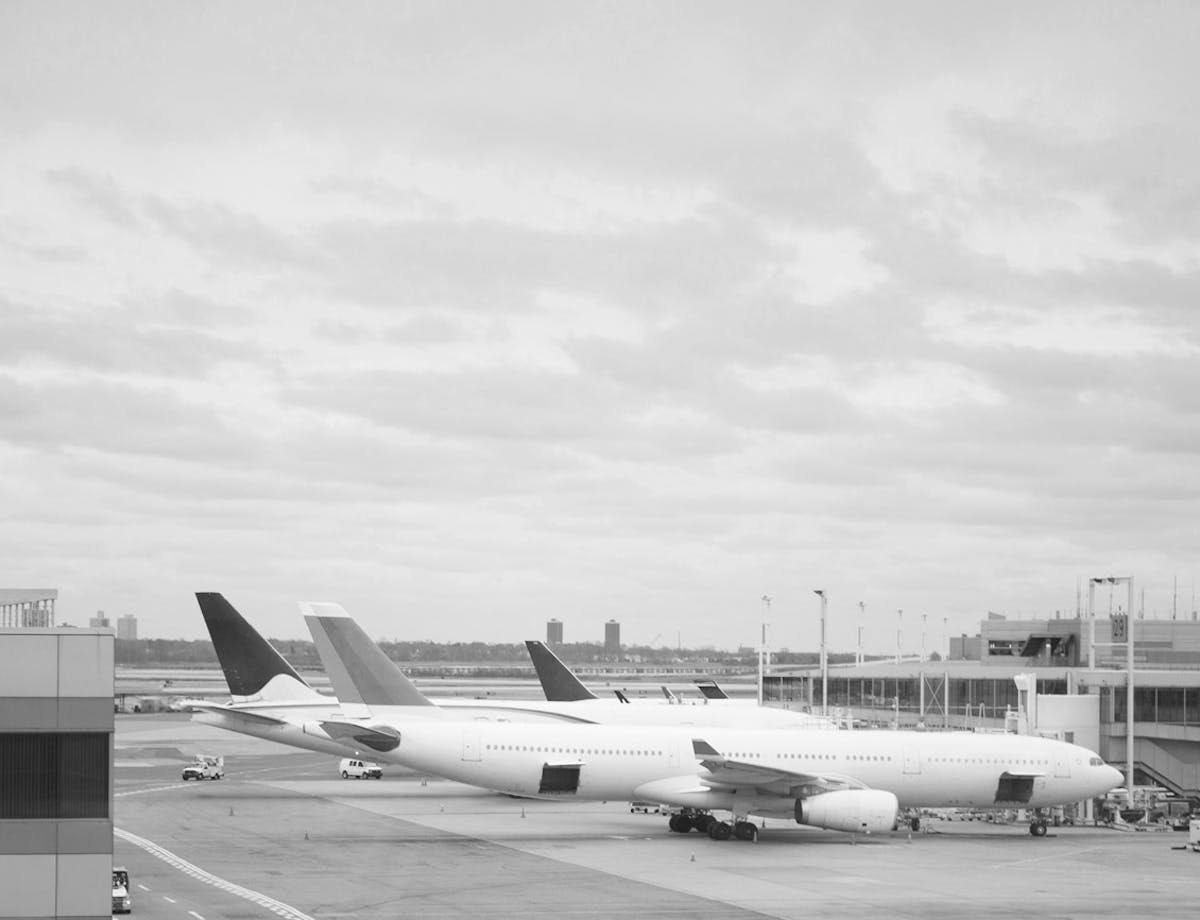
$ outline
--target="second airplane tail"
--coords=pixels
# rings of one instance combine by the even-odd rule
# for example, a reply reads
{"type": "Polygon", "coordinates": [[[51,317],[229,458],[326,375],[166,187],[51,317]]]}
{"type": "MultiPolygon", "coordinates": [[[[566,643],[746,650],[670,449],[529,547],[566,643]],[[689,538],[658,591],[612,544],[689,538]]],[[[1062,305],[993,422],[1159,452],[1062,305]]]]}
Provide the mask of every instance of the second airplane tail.
{"type": "Polygon", "coordinates": [[[340,605],[328,603],[301,603],[300,607],[341,706],[429,706],[433,705],[395,664],[346,612],[340,605]]]}

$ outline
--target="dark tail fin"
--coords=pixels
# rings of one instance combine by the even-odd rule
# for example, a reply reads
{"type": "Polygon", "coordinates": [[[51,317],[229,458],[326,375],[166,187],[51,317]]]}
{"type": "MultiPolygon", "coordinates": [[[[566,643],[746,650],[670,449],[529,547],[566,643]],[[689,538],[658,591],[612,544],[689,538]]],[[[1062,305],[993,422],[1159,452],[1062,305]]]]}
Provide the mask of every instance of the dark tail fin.
{"type": "Polygon", "coordinates": [[[196,597],[231,693],[235,697],[260,697],[266,699],[294,699],[320,695],[303,680],[292,667],[242,616],[219,592],[196,592],[196,597]]]}
{"type": "Polygon", "coordinates": [[[729,699],[728,695],[719,686],[714,680],[697,680],[696,682],[701,693],[708,699],[720,700],[729,699]]]}
{"type": "Polygon", "coordinates": [[[526,646],[548,701],[577,701],[597,698],[544,643],[534,640],[526,640],[526,646]]]}

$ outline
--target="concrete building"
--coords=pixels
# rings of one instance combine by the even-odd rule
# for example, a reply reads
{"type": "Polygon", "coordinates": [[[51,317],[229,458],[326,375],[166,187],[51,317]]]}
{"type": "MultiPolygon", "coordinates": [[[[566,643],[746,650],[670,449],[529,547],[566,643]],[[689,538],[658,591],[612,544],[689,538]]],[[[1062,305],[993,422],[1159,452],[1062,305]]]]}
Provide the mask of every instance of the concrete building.
{"type": "Polygon", "coordinates": [[[107,629],[112,627],[109,619],[103,610],[99,610],[94,617],[90,618],[89,623],[89,628],[96,629],[107,629]]]}
{"type": "Polygon", "coordinates": [[[605,635],[604,650],[606,655],[613,656],[619,656],[621,651],[620,632],[620,623],[614,619],[611,619],[605,623],[605,635]]]}
{"type": "Polygon", "coordinates": [[[560,646],[563,642],[563,625],[561,621],[557,619],[552,619],[547,622],[546,629],[546,643],[550,646],[560,646]]]}
{"type": "Polygon", "coordinates": [[[0,589],[0,628],[22,628],[27,627],[46,628],[55,626],[55,604],[58,593],[56,589],[0,589]]]}
{"type": "MultiPolygon", "coordinates": [[[[1127,618],[1101,616],[1092,624],[1088,619],[1012,620],[990,617],[982,622],[980,636],[951,641],[951,659],[943,662],[879,662],[829,670],[828,706],[866,721],[914,726],[994,729],[1008,727],[1020,703],[1014,675],[1035,674],[1036,688],[1031,704],[1038,731],[1049,731],[1096,750],[1106,761],[1123,769],[1127,768],[1127,618]],[[1087,667],[1090,653],[1096,667],[1087,667]]],[[[1160,785],[1180,795],[1200,800],[1200,621],[1134,619],[1133,763],[1135,785],[1160,785]]],[[[823,702],[819,670],[808,668],[770,678],[765,687],[766,697],[819,711],[823,702]]]]}
{"type": "Polygon", "coordinates": [[[130,615],[123,615],[117,619],[116,638],[123,640],[137,640],[137,620],[136,616],[130,615]]]}
{"type": "Polygon", "coordinates": [[[0,630],[0,892],[0,917],[44,918],[110,918],[113,842],[112,800],[114,638],[110,630],[14,628],[0,630]]]}

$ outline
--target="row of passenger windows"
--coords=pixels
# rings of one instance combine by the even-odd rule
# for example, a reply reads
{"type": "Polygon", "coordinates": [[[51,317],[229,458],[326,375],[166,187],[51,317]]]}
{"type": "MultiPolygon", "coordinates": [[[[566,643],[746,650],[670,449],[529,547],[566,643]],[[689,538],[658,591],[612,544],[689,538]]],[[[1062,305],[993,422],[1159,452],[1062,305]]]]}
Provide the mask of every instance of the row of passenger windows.
{"type": "Polygon", "coordinates": [[[1004,765],[1048,765],[1050,761],[1044,760],[1030,759],[994,758],[928,757],[927,762],[964,764],[965,763],[1004,765]]]}
{"type": "Polygon", "coordinates": [[[515,751],[525,751],[546,753],[577,754],[622,755],[629,756],[662,756],[662,751],[642,750],[589,749],[519,745],[494,745],[488,744],[485,749],[492,750],[515,751]]]}

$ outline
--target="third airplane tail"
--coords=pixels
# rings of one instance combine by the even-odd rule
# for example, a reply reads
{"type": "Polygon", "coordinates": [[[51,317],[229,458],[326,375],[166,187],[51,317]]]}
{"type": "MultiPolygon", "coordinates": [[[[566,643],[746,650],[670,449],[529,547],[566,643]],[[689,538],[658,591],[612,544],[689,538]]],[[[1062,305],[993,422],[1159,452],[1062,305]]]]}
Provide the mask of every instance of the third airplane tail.
{"type": "Polygon", "coordinates": [[[544,643],[534,640],[527,640],[525,644],[540,681],[547,701],[579,701],[597,698],[544,643]]]}

